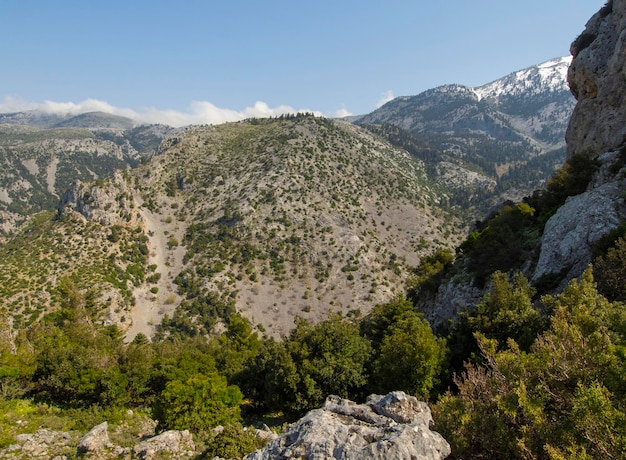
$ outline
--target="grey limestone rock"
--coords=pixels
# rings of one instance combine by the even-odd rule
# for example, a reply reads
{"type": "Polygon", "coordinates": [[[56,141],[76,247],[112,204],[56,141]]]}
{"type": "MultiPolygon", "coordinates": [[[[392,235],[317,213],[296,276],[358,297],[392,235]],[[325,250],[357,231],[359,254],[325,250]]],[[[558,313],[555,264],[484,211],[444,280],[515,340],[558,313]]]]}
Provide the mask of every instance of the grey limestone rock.
{"type": "Polygon", "coordinates": [[[53,458],[57,452],[69,450],[73,440],[71,433],[54,431],[47,429],[41,429],[33,433],[16,435],[17,444],[12,445],[0,451],[0,458],[10,458],[48,459],[53,458]]]}
{"type": "Polygon", "coordinates": [[[540,256],[533,277],[533,282],[546,275],[559,274],[566,275],[563,279],[565,283],[574,278],[580,276],[592,261],[592,252],[593,246],[600,238],[619,225],[626,216],[624,212],[624,203],[622,198],[623,188],[618,182],[604,184],[579,195],[568,198],[566,202],[546,223],[542,239],[540,256]]]}
{"type": "Polygon", "coordinates": [[[430,430],[432,419],[428,406],[414,398],[399,391],[383,396],[371,395],[366,404],[359,404],[334,396],[329,396],[321,409],[313,410],[289,428],[287,432],[273,441],[266,447],[247,456],[245,460],[261,460],[299,458],[306,458],[310,460],[335,459],[398,459],[424,460],[445,459],[450,453],[450,446],[441,435],[430,430]]]}
{"type": "Polygon", "coordinates": [[[90,455],[97,454],[113,447],[109,439],[108,432],[108,424],[106,421],[91,429],[80,441],[77,448],[77,456],[90,455]]]}
{"type": "Polygon", "coordinates": [[[110,182],[102,183],[85,183],[78,181],[74,182],[66,191],[60,201],[59,208],[59,215],[64,216],[75,213],[88,220],[98,222],[103,225],[127,225],[136,223],[138,219],[135,209],[137,205],[132,197],[132,192],[126,185],[121,173],[116,170],[110,182]]]}
{"type": "Polygon", "coordinates": [[[180,458],[189,457],[194,455],[195,447],[192,436],[188,430],[180,431],[169,430],[138,444],[133,448],[133,452],[136,457],[147,460],[158,458],[155,456],[166,454],[173,458],[180,458]]]}
{"type": "Polygon", "coordinates": [[[568,81],[572,92],[578,101],[571,117],[566,136],[568,158],[578,153],[597,154],[608,151],[623,145],[626,138],[626,99],[626,0],[611,0],[589,20],[583,33],[575,40],[570,49],[573,59],[568,74],[568,81]]]}

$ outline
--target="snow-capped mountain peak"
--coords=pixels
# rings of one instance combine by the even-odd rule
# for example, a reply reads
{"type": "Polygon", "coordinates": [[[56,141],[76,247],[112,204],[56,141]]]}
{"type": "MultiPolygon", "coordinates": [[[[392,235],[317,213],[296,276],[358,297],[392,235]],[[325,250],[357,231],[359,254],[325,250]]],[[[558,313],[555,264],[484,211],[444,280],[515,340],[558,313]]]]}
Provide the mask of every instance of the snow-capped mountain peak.
{"type": "Polygon", "coordinates": [[[502,78],[488,84],[473,88],[474,93],[481,99],[487,98],[496,100],[503,96],[515,96],[523,93],[529,95],[541,93],[548,91],[568,91],[567,80],[567,74],[568,68],[571,62],[571,56],[567,56],[554,59],[535,66],[512,73],[502,78]]]}

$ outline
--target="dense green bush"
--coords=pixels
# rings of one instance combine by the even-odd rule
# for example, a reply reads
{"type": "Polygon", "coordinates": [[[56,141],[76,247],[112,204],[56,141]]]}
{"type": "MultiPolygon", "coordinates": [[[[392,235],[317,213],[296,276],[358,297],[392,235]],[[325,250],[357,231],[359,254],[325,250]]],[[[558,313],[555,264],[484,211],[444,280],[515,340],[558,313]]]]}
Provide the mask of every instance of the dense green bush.
{"type": "Polygon", "coordinates": [[[502,459],[523,458],[570,459],[622,458],[626,447],[626,383],[624,346],[625,316],[622,304],[609,302],[598,293],[590,270],[578,281],[573,281],[561,295],[543,298],[547,308],[552,312],[549,329],[539,335],[528,351],[524,351],[510,338],[507,348],[499,351],[497,342],[477,333],[485,362],[482,366],[468,365],[463,373],[457,376],[458,395],[448,394],[433,408],[438,428],[451,444],[455,458],[485,458],[502,459]]]}
{"type": "Polygon", "coordinates": [[[205,459],[222,458],[242,458],[247,454],[263,447],[267,442],[257,436],[253,429],[245,429],[239,424],[229,424],[219,433],[210,435],[206,442],[207,446],[201,457],[205,459]]]}
{"type": "Polygon", "coordinates": [[[533,304],[533,298],[535,291],[529,284],[527,279],[521,273],[517,273],[510,283],[506,274],[496,271],[491,277],[490,290],[475,308],[470,308],[460,313],[457,320],[451,328],[448,339],[448,344],[450,352],[450,370],[455,371],[461,371],[464,362],[476,362],[481,360],[478,344],[475,338],[476,332],[489,339],[496,340],[500,348],[506,347],[509,339],[515,340],[522,350],[528,350],[536,338],[547,326],[547,318],[533,304]]]}
{"type": "Polygon", "coordinates": [[[289,336],[279,343],[270,341],[265,344],[251,363],[245,377],[247,384],[242,384],[245,393],[268,409],[277,409],[293,414],[300,414],[307,410],[320,406],[328,395],[332,394],[344,397],[354,397],[361,394],[367,383],[366,365],[371,353],[371,346],[368,340],[360,335],[358,325],[334,316],[313,326],[303,319],[298,319],[295,328],[289,336]]]}
{"type": "MultiPolygon", "coordinates": [[[[598,281],[599,289],[603,294],[612,300],[626,301],[626,237],[622,236],[615,241],[613,245],[608,248],[605,253],[597,257],[594,262],[594,274],[598,281]]],[[[623,227],[619,229],[623,231],[623,227]]]]}
{"type": "Polygon", "coordinates": [[[442,281],[448,269],[451,268],[455,258],[454,251],[447,249],[438,249],[432,254],[424,257],[420,262],[419,266],[414,269],[407,284],[408,297],[415,303],[421,298],[430,294],[434,293],[442,281]]]}
{"type": "Polygon", "coordinates": [[[599,162],[591,154],[583,153],[574,156],[566,161],[559,171],[548,182],[545,190],[538,190],[531,197],[526,200],[531,206],[538,210],[539,225],[543,225],[556,211],[565,201],[568,196],[574,196],[584,192],[589,184],[594,174],[599,168],[599,162]]]}
{"type": "Polygon", "coordinates": [[[173,380],[168,382],[165,388],[157,398],[153,408],[153,417],[158,421],[160,430],[177,429],[181,430],[188,429],[196,433],[202,433],[220,425],[225,425],[240,421],[240,406],[243,396],[239,388],[233,385],[228,385],[225,377],[214,373],[209,375],[195,374],[183,380],[173,380]]]}
{"type": "Polygon", "coordinates": [[[524,202],[506,206],[492,218],[483,224],[479,230],[472,232],[464,243],[459,246],[459,253],[468,256],[468,268],[474,273],[476,283],[479,287],[483,287],[490,274],[496,271],[508,271],[519,266],[526,259],[538,240],[539,234],[534,225],[535,209],[524,202]]]}
{"type": "Polygon", "coordinates": [[[438,382],[438,377],[442,370],[446,354],[445,340],[434,336],[429,323],[417,313],[410,311],[405,313],[387,329],[380,345],[380,351],[373,363],[371,380],[374,391],[380,394],[385,394],[391,391],[401,390],[425,400],[429,398],[431,391],[438,382]]]}

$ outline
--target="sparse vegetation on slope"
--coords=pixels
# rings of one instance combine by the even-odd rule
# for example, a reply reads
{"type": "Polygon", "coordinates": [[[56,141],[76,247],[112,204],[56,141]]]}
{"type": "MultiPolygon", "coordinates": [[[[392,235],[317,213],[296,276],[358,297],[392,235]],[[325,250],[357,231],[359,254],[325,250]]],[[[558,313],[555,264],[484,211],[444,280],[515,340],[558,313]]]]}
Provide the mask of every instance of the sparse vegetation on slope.
{"type": "Polygon", "coordinates": [[[268,120],[255,120],[212,127],[198,127],[168,141],[150,166],[136,170],[135,180],[147,208],[158,213],[162,196],[177,204],[172,217],[186,227],[184,239],[175,241],[186,248],[185,270],[177,276],[177,285],[188,297],[180,308],[193,317],[199,332],[213,325],[217,318],[216,311],[232,311],[232,305],[272,333],[287,332],[297,314],[319,321],[329,311],[368,310],[373,305],[401,291],[406,271],[429,248],[443,246],[461,230],[454,218],[443,213],[439,203],[446,198],[430,185],[422,163],[352,125],[305,115],[268,120]]]}
{"type": "Polygon", "coordinates": [[[86,292],[100,311],[99,321],[122,323],[130,321],[129,310],[133,302],[132,287],[144,283],[150,271],[146,264],[147,249],[145,237],[140,229],[119,226],[105,227],[98,223],[70,217],[58,220],[52,213],[43,212],[34,216],[28,224],[12,239],[5,245],[0,246],[0,307],[12,317],[12,328],[16,331],[35,322],[44,314],[56,308],[62,299],[57,287],[64,280],[71,280],[81,292],[86,292]]]}
{"type": "Polygon", "coordinates": [[[126,120],[118,129],[112,129],[116,122],[100,115],[89,118],[86,113],[82,123],[70,123],[48,128],[20,125],[0,125],[0,214],[0,232],[9,232],[29,215],[44,210],[50,211],[55,209],[60,198],[73,181],[101,179],[110,175],[114,170],[136,165],[141,159],[154,154],[160,142],[171,129],[157,126],[145,126],[124,130],[130,120],[126,120]]]}

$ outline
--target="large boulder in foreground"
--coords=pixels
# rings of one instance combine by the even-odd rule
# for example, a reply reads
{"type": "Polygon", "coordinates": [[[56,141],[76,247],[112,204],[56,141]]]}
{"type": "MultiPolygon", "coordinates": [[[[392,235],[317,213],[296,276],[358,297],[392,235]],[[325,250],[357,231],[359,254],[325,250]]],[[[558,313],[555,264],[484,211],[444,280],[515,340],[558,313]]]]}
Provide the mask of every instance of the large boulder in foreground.
{"type": "Polygon", "coordinates": [[[289,428],[288,432],[280,436],[263,449],[247,456],[245,460],[259,460],[305,458],[318,460],[329,459],[374,459],[440,460],[445,458],[451,453],[450,446],[440,434],[429,430],[433,421],[430,410],[426,404],[402,392],[394,392],[385,396],[371,395],[365,404],[357,404],[351,401],[330,395],[321,409],[313,410],[289,428]]]}

